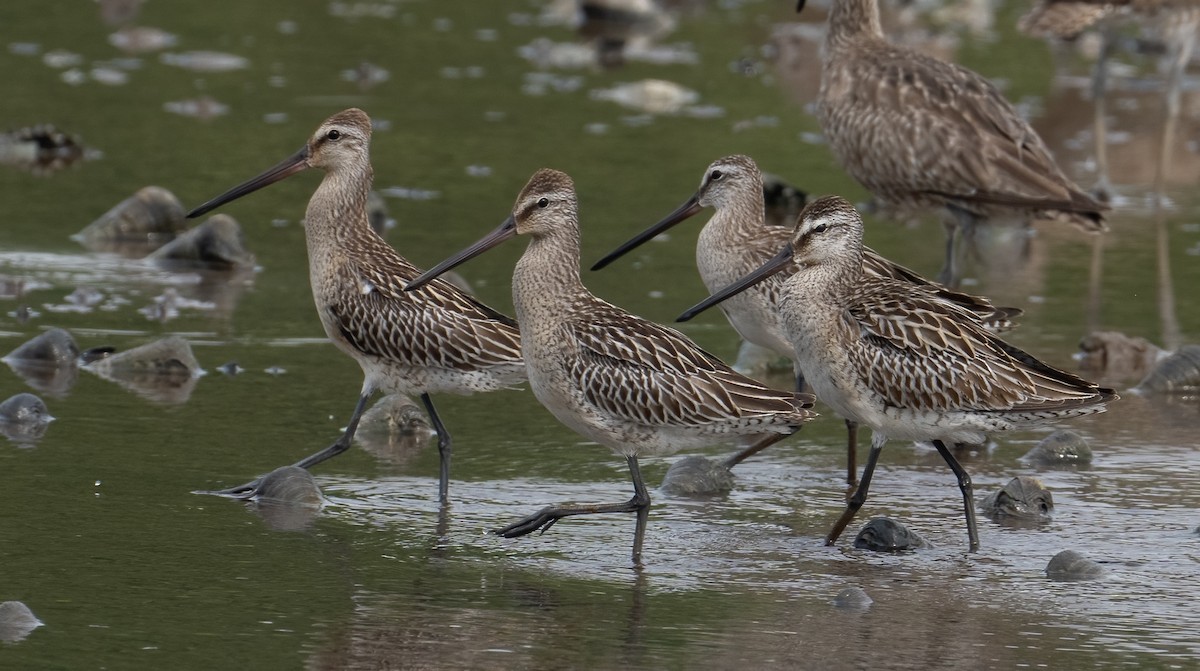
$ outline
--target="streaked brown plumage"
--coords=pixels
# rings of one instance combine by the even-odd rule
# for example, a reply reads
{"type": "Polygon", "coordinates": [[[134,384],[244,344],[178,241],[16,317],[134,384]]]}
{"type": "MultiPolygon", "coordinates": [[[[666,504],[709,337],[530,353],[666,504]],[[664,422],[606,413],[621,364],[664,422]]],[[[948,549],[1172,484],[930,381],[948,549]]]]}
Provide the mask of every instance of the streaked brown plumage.
{"type": "MultiPolygon", "coordinates": [[[[302,150],[275,167],[196,208],[187,216],[194,217],[312,166],[324,170],[326,175],[309,202],[304,223],[308,250],[310,282],[316,307],[326,334],[337,347],[358,362],[365,375],[360,399],[343,435],[333,445],[295,464],[306,469],[348,449],[367,401],[375,391],[420,395],[438,433],[441,462],[439,497],[444,503],[448,495],[450,437],[433,406],[429,393],[470,393],[512,387],[526,379],[515,321],[441,280],[416,293],[403,292],[403,286],[421,272],[370,228],[366,208],[373,177],[369,156],[371,121],[363,111],[350,108],[325,120],[302,150]]],[[[244,498],[254,496],[258,480],[217,493],[244,498]]]]}
{"type": "MultiPolygon", "coordinates": [[[[765,225],[763,176],[756,162],[748,156],[733,155],[718,159],[707,167],[697,192],[674,211],[594,264],[593,271],[601,268],[673,226],[711,206],[716,211],[702,229],[696,246],[696,262],[703,282],[711,293],[726,287],[766,262],[790,241],[793,228],[765,225]]],[[[720,304],[722,312],[743,339],[795,361],[796,357],[777,307],[784,280],[799,268],[794,264],[789,269],[720,304]]],[[[867,275],[891,278],[933,292],[941,298],[964,308],[984,327],[994,331],[1006,330],[1012,326],[1011,320],[1023,312],[1018,308],[996,308],[987,299],[951,290],[885,258],[869,248],[863,247],[863,270],[867,275]]],[[[856,425],[848,419],[848,482],[855,482],[856,425]]],[[[744,450],[725,463],[734,465],[750,455],[744,450]]],[[[803,371],[796,367],[798,386],[803,387],[803,371]]]]}
{"type": "Polygon", "coordinates": [[[581,282],[579,269],[580,241],[576,193],[569,175],[544,168],[533,175],[519,196],[510,215],[498,229],[469,248],[432,268],[409,286],[416,286],[518,234],[530,236],[530,244],[514,269],[512,284],[515,310],[522,332],[522,348],[533,394],[560,421],[588,439],[606,446],[627,458],[636,494],[626,503],[547,508],[496,532],[509,537],[546,530],[564,516],[605,512],[636,512],[633,562],[639,564],[649,498],[638,468],[639,455],[667,455],[682,449],[708,445],[725,437],[767,434],[770,442],[796,431],[802,423],[814,418],[811,395],[774,390],[738,373],[675,330],[644,320],[592,295],[581,282]]]}
{"type": "Polygon", "coordinates": [[[824,197],[807,206],[787,247],[767,264],[685,313],[682,320],[794,264],[799,268],[785,280],[779,307],[799,364],[818,397],[838,413],[873,429],[872,447],[860,485],[826,542],[832,544],[864,501],[880,451],[888,439],[932,441],[960,481],[971,551],[978,547],[970,478],[946,447],[946,443],[982,443],[987,433],[1021,428],[1049,420],[1101,412],[1116,393],[1043,363],[985,330],[969,312],[929,291],[892,279],[863,273],[862,220],[851,204],[839,197],[824,197]]]}
{"type": "Polygon", "coordinates": [[[1108,208],[1080,190],[1060,172],[1044,142],[995,87],[975,72],[887,42],[882,33],[876,0],[834,0],[829,16],[817,116],[833,154],[847,172],[887,205],[900,208],[946,207],[957,223],[949,232],[946,264],[939,279],[952,287],[958,279],[954,246],[955,230],[998,216],[1067,221],[1088,232],[1106,231],[1103,212],[1108,208]]]}

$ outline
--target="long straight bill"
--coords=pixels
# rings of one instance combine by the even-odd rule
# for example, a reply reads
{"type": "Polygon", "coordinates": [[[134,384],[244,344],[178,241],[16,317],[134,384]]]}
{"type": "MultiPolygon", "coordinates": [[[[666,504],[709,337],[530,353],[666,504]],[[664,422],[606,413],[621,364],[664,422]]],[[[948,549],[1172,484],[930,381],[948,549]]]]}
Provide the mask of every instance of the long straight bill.
{"type": "Polygon", "coordinates": [[[590,267],[592,271],[600,270],[622,256],[675,225],[695,215],[703,209],[698,202],[699,194],[697,193],[671,213],[657,223],[623,244],[590,267]]]}
{"type": "Polygon", "coordinates": [[[442,274],[500,244],[516,235],[516,224],[515,219],[511,214],[499,227],[469,247],[438,264],[410,282],[404,287],[404,291],[410,291],[420,288],[442,274]]]}
{"type": "Polygon", "coordinates": [[[711,307],[727,299],[740,293],[775,274],[789,267],[793,257],[793,251],[790,243],[781,252],[761,266],[747,275],[715,293],[681,314],[675,321],[680,322],[685,322],[711,307]]]}
{"type": "Polygon", "coordinates": [[[302,171],[308,167],[309,150],[306,146],[296,153],[259,175],[239,185],[234,187],[194,209],[187,214],[187,218],[195,218],[207,213],[227,203],[302,171]]]}

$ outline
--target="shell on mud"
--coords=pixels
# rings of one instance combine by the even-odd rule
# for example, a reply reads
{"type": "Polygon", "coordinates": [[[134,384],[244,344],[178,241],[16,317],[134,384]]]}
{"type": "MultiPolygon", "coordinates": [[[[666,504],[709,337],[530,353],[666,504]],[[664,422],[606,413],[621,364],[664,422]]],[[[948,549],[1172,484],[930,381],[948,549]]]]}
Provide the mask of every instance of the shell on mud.
{"type": "Polygon", "coordinates": [[[41,176],[49,175],[78,163],[88,156],[86,148],[78,137],[61,131],[49,124],[40,124],[0,134],[0,163],[10,165],[41,176]]]}
{"type": "Polygon", "coordinates": [[[174,238],[186,229],[184,208],[176,196],[168,190],[157,186],[146,186],[111,209],[72,237],[89,249],[100,251],[112,251],[140,258],[174,238]]]}
{"type": "Polygon", "coordinates": [[[1100,564],[1073,550],[1064,550],[1053,557],[1046,566],[1045,572],[1051,580],[1060,581],[1073,581],[1094,579],[1100,577],[1106,573],[1106,569],[1100,564]]]}
{"type": "Polygon", "coordinates": [[[217,269],[227,269],[252,267],[256,258],[244,246],[242,231],[237,221],[229,215],[217,214],[193,228],[183,233],[148,255],[147,259],[167,265],[178,264],[189,266],[197,265],[217,269]]]}
{"type": "Polygon", "coordinates": [[[887,517],[880,517],[869,520],[858,533],[853,542],[854,547],[879,552],[900,552],[933,547],[928,541],[902,523],[887,517]]]}
{"type": "Polygon", "coordinates": [[[1030,476],[1017,476],[1004,485],[1000,490],[989,495],[980,502],[979,506],[983,513],[996,520],[1038,522],[1048,520],[1054,508],[1052,493],[1045,488],[1038,479],[1030,476]]]}
{"type": "Polygon", "coordinates": [[[1134,388],[1140,393],[1182,394],[1200,392],[1200,345],[1185,345],[1159,362],[1156,367],[1134,388]]]}

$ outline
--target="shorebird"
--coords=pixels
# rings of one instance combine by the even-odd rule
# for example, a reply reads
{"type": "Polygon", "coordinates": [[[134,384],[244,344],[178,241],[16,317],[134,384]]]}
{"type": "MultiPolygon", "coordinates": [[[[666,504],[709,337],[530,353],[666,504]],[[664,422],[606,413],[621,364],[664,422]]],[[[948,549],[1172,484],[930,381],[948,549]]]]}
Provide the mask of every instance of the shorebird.
{"type": "Polygon", "coordinates": [[[1028,35],[1072,41],[1091,27],[1098,27],[1102,40],[1099,56],[1093,71],[1092,90],[1094,106],[1093,128],[1098,178],[1094,191],[1098,197],[1107,202],[1112,190],[1108,175],[1106,106],[1108,69],[1107,62],[1113,50],[1115,25],[1122,22],[1139,22],[1150,25],[1151,29],[1162,36],[1167,46],[1167,78],[1165,114],[1157,177],[1162,179],[1173,148],[1174,129],[1179,115],[1181,86],[1185,68],[1190,59],[1200,22],[1200,0],[1038,0],[1018,22],[1019,29],[1028,35]]]}
{"type": "Polygon", "coordinates": [[[823,197],[805,207],[788,246],[760,268],[682,314],[682,321],[780,271],[796,268],[782,286],[779,308],[796,357],[816,395],[840,415],[870,427],[873,433],[870,453],[859,485],[825,542],[832,545],[864,502],[881,449],[889,439],[931,441],[955,474],[963,497],[970,552],[979,546],[970,477],[945,444],[983,442],[987,433],[1021,428],[1050,420],[1102,412],[1117,394],[1042,362],[987,332],[969,312],[929,291],[895,279],[870,275],[863,270],[863,221],[850,202],[838,197],[823,197]]]}
{"type": "MultiPolygon", "coordinates": [[[[767,225],[764,220],[763,176],[755,161],[748,156],[734,155],[716,160],[707,167],[697,192],[671,213],[594,264],[591,270],[598,270],[649,240],[710,206],[716,211],[699,233],[696,250],[696,264],[704,284],[711,294],[731,284],[770,259],[792,238],[792,228],[767,225]]],[[[720,304],[721,309],[733,327],[743,339],[794,361],[798,390],[804,390],[804,377],[777,306],[785,278],[798,270],[794,262],[787,270],[720,304]]],[[[864,247],[863,252],[863,272],[874,277],[887,277],[929,291],[960,306],[984,327],[994,331],[1006,330],[1023,311],[1015,308],[996,308],[987,299],[953,291],[934,283],[864,247]]],[[[856,421],[847,418],[848,439],[847,483],[856,483],[856,421]]],[[[731,467],[750,456],[745,449],[725,462],[731,467]]]]}
{"type": "MultiPolygon", "coordinates": [[[[364,380],[359,399],[343,434],[331,446],[294,464],[307,469],[349,449],[361,415],[374,391],[419,395],[437,433],[440,459],[439,501],[447,502],[452,440],[429,397],[431,393],[466,394],[512,387],[526,380],[516,321],[489,307],[443,280],[412,294],[401,289],[421,271],[387,244],[370,226],[366,209],[373,176],[369,155],[371,121],[363,111],[350,108],[326,119],[300,151],[263,173],[192,210],[187,217],[197,217],[220,206],[311,167],[323,170],[326,174],[308,204],[304,222],[308,250],[310,282],[317,311],[326,334],[337,348],[355,360],[363,370],[364,380]]],[[[242,498],[254,496],[259,480],[215,493],[242,498]]]]}
{"type": "Polygon", "coordinates": [[[1061,220],[1093,233],[1106,231],[1103,212],[1109,208],[1083,192],[1062,174],[1043,141],[992,83],[971,70],[889,43],[882,34],[877,0],[834,0],[828,19],[816,116],[833,154],[845,170],[886,205],[897,208],[943,208],[948,209],[946,259],[938,280],[953,287],[960,280],[956,239],[970,237],[975,224],[992,219],[1061,220]]]}
{"type": "Polygon", "coordinates": [[[639,470],[639,456],[664,455],[742,435],[765,435],[765,443],[780,440],[814,417],[812,395],[771,389],[736,372],[677,331],[642,319],[594,296],[581,282],[578,207],[573,180],[562,172],[542,168],[534,174],[519,195],[509,217],[493,232],[425,273],[406,287],[412,289],[516,235],[530,235],[529,245],[515,267],[512,280],[513,297],[531,389],[540,402],[565,426],[627,458],[635,493],[627,503],[550,506],[495,532],[509,538],[548,529],[565,516],[598,513],[635,512],[636,522],[632,559],[639,566],[650,499],[639,470]]]}

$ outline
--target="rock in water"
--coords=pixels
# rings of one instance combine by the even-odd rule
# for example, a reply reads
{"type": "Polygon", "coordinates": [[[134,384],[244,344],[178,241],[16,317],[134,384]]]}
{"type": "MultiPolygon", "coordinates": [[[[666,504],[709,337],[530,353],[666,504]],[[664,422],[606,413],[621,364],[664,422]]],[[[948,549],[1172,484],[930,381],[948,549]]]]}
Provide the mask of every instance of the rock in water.
{"type": "Polygon", "coordinates": [[[691,455],[677,461],[670,467],[660,487],[661,492],[674,496],[712,496],[728,493],[733,487],[734,477],[730,470],[721,463],[712,461],[700,455],[691,455]]]}
{"type": "Polygon", "coordinates": [[[1041,441],[1021,458],[1023,461],[1040,466],[1083,465],[1091,463],[1093,457],[1092,452],[1085,439],[1079,434],[1069,430],[1056,430],[1041,441]]]}
{"type": "Polygon", "coordinates": [[[900,552],[933,547],[928,541],[902,523],[886,517],[870,519],[858,533],[853,543],[854,547],[879,552],[900,552]]]}
{"type": "Polygon", "coordinates": [[[1135,390],[1145,394],[1183,394],[1200,392],[1200,345],[1185,345],[1159,362],[1155,368],[1138,384],[1135,390]]]}
{"type": "Polygon", "coordinates": [[[1019,476],[1012,479],[998,491],[990,494],[981,501],[979,506],[983,513],[995,520],[1038,522],[1049,520],[1054,508],[1052,493],[1045,488],[1038,479],[1030,476],[1019,476]]]}
{"type": "Polygon", "coordinates": [[[245,249],[241,228],[237,221],[229,215],[217,214],[195,227],[185,232],[149,254],[147,260],[168,264],[200,265],[216,269],[227,269],[253,267],[255,256],[245,249]]]}
{"type": "Polygon", "coordinates": [[[1065,550],[1052,557],[1044,571],[1051,580],[1060,581],[1068,581],[1091,580],[1102,576],[1106,573],[1106,569],[1098,563],[1075,551],[1065,550]]]}
{"type": "Polygon", "coordinates": [[[183,206],[173,193],[159,186],[147,186],[115,206],[81,231],[71,237],[90,249],[100,251],[121,251],[139,257],[175,238],[186,229],[185,212],[183,206]]]}

